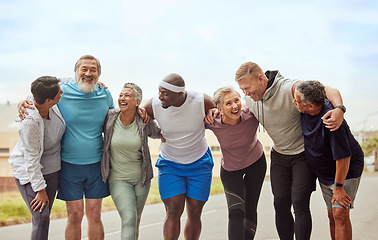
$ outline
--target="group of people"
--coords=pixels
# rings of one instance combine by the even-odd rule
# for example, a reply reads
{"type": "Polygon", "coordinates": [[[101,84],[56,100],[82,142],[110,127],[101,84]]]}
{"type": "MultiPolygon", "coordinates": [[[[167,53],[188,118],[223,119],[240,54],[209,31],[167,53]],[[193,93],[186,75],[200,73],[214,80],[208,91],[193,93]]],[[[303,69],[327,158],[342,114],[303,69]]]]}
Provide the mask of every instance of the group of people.
{"type": "Polygon", "coordinates": [[[254,239],[257,227],[257,207],[267,167],[263,147],[256,136],[259,123],[264,127],[274,142],[271,154],[270,176],[274,201],[276,228],[280,239],[310,239],[312,226],[310,207],[310,197],[316,186],[315,181],[318,177],[327,208],[332,239],[352,239],[352,230],[348,211],[353,205],[363,168],[363,153],[343,117],[345,110],[339,92],[316,81],[301,81],[285,78],[277,71],[264,71],[256,64],[251,62],[243,63],[236,73],[235,80],[244,94],[247,106],[243,107],[240,94],[231,87],[220,87],[211,98],[207,94],[185,90],[185,80],[180,75],[173,73],[166,76],[159,84],[159,95],[149,100],[141,108],[142,90],[134,83],[125,83],[118,97],[118,108],[115,109],[110,92],[98,82],[101,71],[100,61],[89,54],[79,58],[74,67],[75,78],[61,81],[54,77],[44,76],[34,81],[31,86],[32,98],[19,103],[19,140],[9,159],[17,185],[32,215],[32,239],[48,239],[49,217],[55,195],[66,202],[68,216],[65,234],[65,239],[81,239],[81,221],[85,213],[88,221],[88,239],[104,239],[104,229],[101,220],[101,204],[104,197],[111,195],[121,219],[121,239],[138,239],[140,218],[148,195],[153,174],[147,137],[161,138],[160,154],[157,160],[159,192],[167,213],[163,228],[164,239],[178,239],[180,234],[180,217],[186,207],[187,217],[184,233],[185,239],[199,239],[202,227],[201,220],[202,210],[209,196],[212,177],[213,159],[205,137],[205,128],[213,131],[219,141],[222,152],[220,176],[224,187],[228,210],[228,239],[254,239]]]}

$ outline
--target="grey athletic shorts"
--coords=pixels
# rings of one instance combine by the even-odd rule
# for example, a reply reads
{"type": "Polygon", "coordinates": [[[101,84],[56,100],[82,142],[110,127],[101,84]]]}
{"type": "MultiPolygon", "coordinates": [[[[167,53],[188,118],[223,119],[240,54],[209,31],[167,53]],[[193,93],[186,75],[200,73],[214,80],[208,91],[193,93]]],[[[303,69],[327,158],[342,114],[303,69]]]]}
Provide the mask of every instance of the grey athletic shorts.
{"type": "MultiPolygon", "coordinates": [[[[345,191],[351,199],[351,202],[350,209],[354,208],[354,202],[359,185],[361,177],[356,178],[346,179],[343,187],[345,191]]],[[[324,200],[327,206],[327,210],[332,210],[332,208],[340,208],[344,209],[336,200],[332,206],[332,204],[333,190],[335,186],[333,185],[327,186],[319,182],[322,192],[324,200]]]]}

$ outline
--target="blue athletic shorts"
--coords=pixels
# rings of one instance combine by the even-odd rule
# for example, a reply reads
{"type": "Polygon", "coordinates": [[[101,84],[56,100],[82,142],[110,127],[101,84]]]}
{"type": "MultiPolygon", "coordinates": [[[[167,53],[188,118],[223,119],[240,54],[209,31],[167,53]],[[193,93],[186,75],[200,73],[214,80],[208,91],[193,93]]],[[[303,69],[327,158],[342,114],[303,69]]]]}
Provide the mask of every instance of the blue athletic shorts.
{"type": "Polygon", "coordinates": [[[69,163],[62,161],[61,163],[60,180],[57,198],[66,201],[71,201],[83,199],[83,196],[88,199],[100,199],[106,197],[110,195],[108,184],[103,182],[101,176],[101,169],[100,162],[91,164],[83,165],[78,165],[69,163]]]}
{"type": "Polygon", "coordinates": [[[163,159],[160,154],[155,166],[159,169],[158,179],[160,196],[162,200],[185,193],[187,197],[201,201],[207,201],[210,193],[211,183],[212,178],[213,160],[210,150],[208,150],[201,158],[194,162],[189,164],[179,164],[169,160],[163,159]]]}

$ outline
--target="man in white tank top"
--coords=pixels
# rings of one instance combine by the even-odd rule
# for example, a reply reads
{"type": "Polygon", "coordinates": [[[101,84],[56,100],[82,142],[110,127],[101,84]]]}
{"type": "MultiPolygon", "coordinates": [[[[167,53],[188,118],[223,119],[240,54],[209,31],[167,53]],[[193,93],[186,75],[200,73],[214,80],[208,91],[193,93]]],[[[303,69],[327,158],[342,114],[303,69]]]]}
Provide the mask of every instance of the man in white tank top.
{"type": "Polygon", "coordinates": [[[204,118],[207,111],[214,107],[212,99],[206,94],[189,91],[185,91],[185,83],[182,77],[178,74],[172,73],[165,77],[161,82],[159,88],[159,97],[150,99],[144,107],[149,115],[154,119],[156,119],[161,128],[161,132],[166,141],[161,143],[161,150],[156,165],[159,169],[159,190],[161,197],[166,209],[166,217],[164,225],[164,239],[178,239],[180,234],[180,218],[182,214],[186,203],[187,213],[187,219],[184,231],[185,239],[199,239],[201,228],[201,215],[203,207],[209,197],[212,175],[213,162],[211,154],[205,138],[204,118]]]}

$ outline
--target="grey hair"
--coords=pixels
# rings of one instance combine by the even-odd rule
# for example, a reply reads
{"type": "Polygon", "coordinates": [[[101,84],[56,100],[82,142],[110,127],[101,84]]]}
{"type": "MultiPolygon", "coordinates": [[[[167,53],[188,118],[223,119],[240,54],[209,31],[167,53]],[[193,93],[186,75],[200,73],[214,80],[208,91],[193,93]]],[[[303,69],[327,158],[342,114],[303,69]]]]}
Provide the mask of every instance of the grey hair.
{"type": "Polygon", "coordinates": [[[99,77],[101,74],[101,65],[99,60],[93,56],[91,55],[84,55],[80,57],[75,64],[74,69],[74,71],[75,73],[80,66],[81,62],[81,60],[85,59],[94,60],[97,62],[97,69],[99,77]]]}
{"type": "Polygon", "coordinates": [[[213,95],[213,103],[214,103],[216,107],[222,108],[223,102],[224,97],[226,93],[228,93],[232,92],[237,94],[239,98],[241,97],[239,93],[231,86],[225,86],[227,87],[222,87],[216,90],[213,95]]]}
{"type": "Polygon", "coordinates": [[[142,90],[138,85],[134,83],[129,83],[129,82],[124,84],[123,88],[130,88],[134,90],[134,95],[136,99],[137,100],[142,101],[143,96],[142,91],[142,90]]]}
{"type": "Polygon", "coordinates": [[[313,104],[317,106],[321,106],[324,104],[326,95],[325,92],[325,87],[319,81],[311,80],[309,81],[305,81],[301,82],[296,86],[296,90],[301,96],[301,100],[306,104],[313,104]]]}

